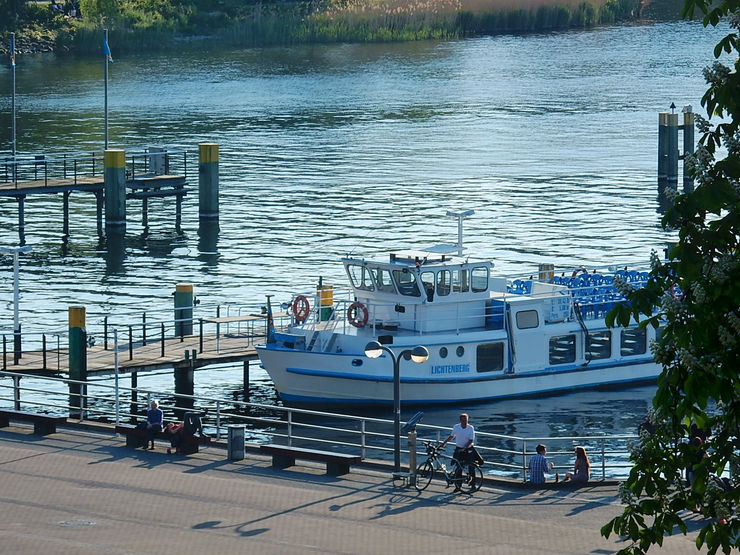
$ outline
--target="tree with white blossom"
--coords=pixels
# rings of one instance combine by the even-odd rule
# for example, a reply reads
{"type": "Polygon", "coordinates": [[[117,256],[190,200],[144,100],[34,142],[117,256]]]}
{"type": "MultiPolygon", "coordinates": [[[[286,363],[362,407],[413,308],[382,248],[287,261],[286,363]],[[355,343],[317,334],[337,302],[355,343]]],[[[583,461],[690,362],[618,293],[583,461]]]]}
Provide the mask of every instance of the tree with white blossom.
{"type": "Polygon", "coordinates": [[[659,327],[659,339],[650,345],[656,361],[662,366],[652,410],[650,432],[643,432],[632,453],[633,469],[621,489],[624,511],[601,529],[605,538],[614,533],[629,541],[619,553],[633,555],[646,553],[651,546],[661,546],[665,535],[688,532],[687,518],[699,518],[697,548],[728,553],[740,546],[740,313],[740,45],[740,0],[686,0],[683,16],[692,16],[697,9],[703,14],[704,26],[717,26],[722,20],[729,24],[730,32],[715,46],[715,63],[703,72],[709,87],[702,99],[709,118],[696,117],[702,137],[689,167],[697,185],[693,193],[673,195],[673,204],[662,220],[664,228],[678,230],[678,242],[669,250],[667,261],[653,253],[650,279],[644,289],[632,290],[620,283],[627,300],[608,315],[607,324],[626,326],[633,319],[642,325],[659,327]],[[706,445],[693,445],[689,440],[699,430],[712,431],[706,445]],[[695,471],[690,487],[683,477],[687,467],[695,471]],[[717,478],[731,476],[730,484],[717,478]]]}

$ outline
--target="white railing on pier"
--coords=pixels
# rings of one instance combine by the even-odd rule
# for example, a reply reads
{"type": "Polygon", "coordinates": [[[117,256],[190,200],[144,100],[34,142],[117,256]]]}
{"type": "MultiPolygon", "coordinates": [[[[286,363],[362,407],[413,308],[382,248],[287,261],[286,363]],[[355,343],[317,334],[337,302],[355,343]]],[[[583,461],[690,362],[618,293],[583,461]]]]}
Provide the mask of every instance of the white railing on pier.
{"type": "MultiPolygon", "coordinates": [[[[200,411],[206,433],[218,439],[225,439],[230,425],[243,425],[246,429],[245,439],[249,443],[267,443],[276,442],[359,454],[364,458],[390,460],[393,455],[393,420],[372,417],[333,413],[203,396],[197,397],[150,389],[125,387],[113,379],[86,382],[0,371],[0,407],[66,416],[78,422],[130,422],[143,419],[150,399],[158,399],[166,420],[181,420],[185,411],[200,411]],[[69,385],[80,386],[81,394],[70,393],[69,385]]],[[[486,462],[483,469],[487,475],[525,480],[527,473],[527,465],[538,443],[547,443],[549,457],[561,473],[572,468],[574,445],[583,445],[590,456],[593,480],[625,478],[630,471],[629,454],[631,444],[638,439],[635,435],[566,436],[560,437],[522,437],[488,433],[476,429],[476,445],[486,462]]],[[[449,428],[418,423],[416,427],[419,439],[441,440],[449,434],[449,428]]],[[[420,451],[417,462],[424,460],[420,451]]]]}

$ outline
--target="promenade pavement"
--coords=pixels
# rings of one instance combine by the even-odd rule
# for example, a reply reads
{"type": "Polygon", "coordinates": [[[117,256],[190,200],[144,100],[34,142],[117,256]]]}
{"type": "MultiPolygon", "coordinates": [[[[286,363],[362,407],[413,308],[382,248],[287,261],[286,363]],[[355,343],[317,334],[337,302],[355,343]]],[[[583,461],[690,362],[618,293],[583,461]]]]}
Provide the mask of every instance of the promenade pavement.
{"type": "MultiPolygon", "coordinates": [[[[210,447],[190,456],[167,455],[164,442],[153,451],[126,448],[124,438],[109,433],[65,428],[50,436],[34,436],[30,426],[19,425],[0,430],[0,552],[7,554],[191,554],[260,553],[279,554],[328,553],[389,554],[413,553],[498,554],[608,554],[625,545],[613,537],[607,540],[600,536],[599,527],[621,511],[615,486],[594,484],[582,488],[530,489],[488,483],[475,495],[454,494],[435,481],[423,492],[394,487],[387,473],[358,467],[342,477],[326,477],[323,466],[303,463],[285,470],[272,470],[269,458],[249,452],[243,461],[227,461],[225,449],[210,447]]],[[[668,537],[659,553],[697,553],[694,541],[700,520],[692,515],[690,536],[668,537]]]]}

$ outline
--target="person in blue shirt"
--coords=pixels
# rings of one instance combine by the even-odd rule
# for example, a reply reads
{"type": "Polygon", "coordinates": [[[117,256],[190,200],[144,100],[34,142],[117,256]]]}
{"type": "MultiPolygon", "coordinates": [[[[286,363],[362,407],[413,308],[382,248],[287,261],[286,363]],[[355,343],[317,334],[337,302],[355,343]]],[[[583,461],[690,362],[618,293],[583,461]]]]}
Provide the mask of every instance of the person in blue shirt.
{"type": "Polygon", "coordinates": [[[147,436],[147,441],[144,446],[145,450],[151,442],[151,447],[148,448],[152,450],[154,449],[154,437],[157,432],[161,432],[163,429],[163,411],[159,407],[158,401],[151,401],[150,408],[147,412],[146,428],[147,436]]]}
{"type": "MultiPolygon", "coordinates": [[[[547,451],[545,444],[538,444],[536,448],[537,453],[531,458],[529,464],[530,482],[534,484],[544,484],[546,480],[545,477],[545,473],[549,473],[553,469],[554,464],[546,458],[547,451]]],[[[557,473],[554,481],[558,482],[559,475],[557,473]]]]}

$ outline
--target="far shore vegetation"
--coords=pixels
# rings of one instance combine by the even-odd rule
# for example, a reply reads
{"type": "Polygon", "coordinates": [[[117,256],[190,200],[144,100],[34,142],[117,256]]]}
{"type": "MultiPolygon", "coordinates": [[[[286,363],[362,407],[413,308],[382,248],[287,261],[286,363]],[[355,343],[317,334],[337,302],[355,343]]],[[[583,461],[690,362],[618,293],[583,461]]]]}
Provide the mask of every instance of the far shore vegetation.
{"type": "Polygon", "coordinates": [[[646,0],[333,0],[258,2],[239,0],[74,0],[57,0],[61,7],[54,10],[48,0],[0,0],[0,13],[11,14],[0,22],[0,36],[3,51],[7,51],[9,32],[16,32],[16,49],[20,52],[45,51],[91,53],[101,51],[101,29],[108,28],[110,47],[117,52],[172,47],[186,38],[215,38],[224,46],[250,46],[339,42],[378,42],[457,38],[490,34],[540,32],[584,28],[638,19],[646,0]]]}

